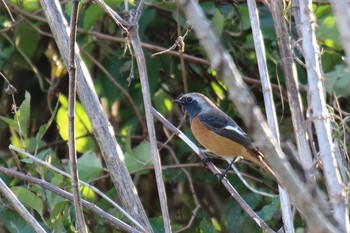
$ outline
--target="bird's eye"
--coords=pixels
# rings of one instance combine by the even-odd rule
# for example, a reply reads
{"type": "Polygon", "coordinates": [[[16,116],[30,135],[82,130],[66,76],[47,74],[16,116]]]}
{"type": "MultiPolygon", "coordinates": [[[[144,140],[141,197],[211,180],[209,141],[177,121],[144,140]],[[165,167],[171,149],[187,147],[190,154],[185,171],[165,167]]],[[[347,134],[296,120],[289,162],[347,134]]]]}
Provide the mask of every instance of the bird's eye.
{"type": "Polygon", "coordinates": [[[185,103],[190,103],[194,100],[193,99],[192,97],[186,97],[185,101],[187,102],[185,103]]]}

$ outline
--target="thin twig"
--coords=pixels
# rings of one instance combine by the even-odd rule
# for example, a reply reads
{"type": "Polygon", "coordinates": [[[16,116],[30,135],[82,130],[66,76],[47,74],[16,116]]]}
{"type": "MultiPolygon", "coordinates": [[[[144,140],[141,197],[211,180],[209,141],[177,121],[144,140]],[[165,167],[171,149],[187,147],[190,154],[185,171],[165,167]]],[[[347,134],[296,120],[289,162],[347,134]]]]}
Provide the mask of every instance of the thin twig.
{"type": "Polygon", "coordinates": [[[75,138],[75,116],[76,94],[76,72],[75,53],[75,49],[76,31],[78,19],[78,9],[80,0],[73,0],[72,5],[70,27],[69,50],[69,63],[68,67],[69,75],[69,82],[68,105],[68,120],[69,126],[68,133],[69,139],[68,143],[69,151],[70,168],[72,176],[72,185],[73,199],[76,217],[76,228],[79,233],[83,233],[87,232],[87,227],[85,222],[84,215],[82,207],[80,190],[79,185],[79,179],[77,165],[76,145],[75,138]]]}
{"type": "MultiPolygon", "coordinates": [[[[70,193],[66,191],[61,189],[54,185],[42,179],[39,179],[35,177],[7,168],[0,166],[0,173],[8,176],[17,178],[31,183],[36,184],[54,193],[67,199],[72,202],[73,202],[73,195],[70,193]]],[[[96,206],[96,205],[85,200],[82,200],[82,205],[93,212],[98,216],[100,216],[105,219],[109,221],[109,223],[110,223],[118,227],[122,230],[128,232],[140,232],[118,219],[96,206]]],[[[41,231],[44,232],[46,231],[41,231]]]]}
{"type": "Polygon", "coordinates": [[[16,22],[15,21],[15,20],[12,14],[5,1],[6,0],[2,0],[4,7],[5,5],[6,10],[8,13],[11,19],[12,23],[16,22]]]}
{"type": "Polygon", "coordinates": [[[130,39],[138,66],[143,97],[144,102],[146,119],[149,137],[150,142],[151,146],[151,152],[153,156],[153,161],[155,173],[158,192],[161,208],[165,232],[170,233],[171,231],[170,218],[167,203],[166,192],[165,187],[163,182],[163,178],[161,166],[161,162],[157,145],[155,129],[153,117],[151,111],[152,106],[147,71],[144,54],[142,49],[138,31],[137,32],[138,27],[133,27],[129,29],[130,39]]]}
{"type": "MultiPolygon", "coordinates": [[[[110,198],[101,191],[95,187],[86,182],[79,180],[79,183],[87,187],[92,190],[96,193],[100,195],[101,197],[107,201],[113,206],[117,208],[120,212],[134,224],[144,230],[142,226],[131,216],[121,207],[110,198]]],[[[35,156],[32,155],[10,144],[9,148],[11,152],[14,151],[28,157],[32,159],[36,162],[68,178],[69,178],[73,177],[71,175],[63,171],[44,161],[35,156]]]]}
{"type": "MultiPolygon", "coordinates": [[[[180,167],[180,168],[184,173],[188,181],[188,184],[195,204],[195,208],[192,211],[192,215],[190,220],[189,220],[187,225],[180,229],[175,232],[176,233],[178,233],[188,229],[191,227],[196,217],[198,210],[202,207],[199,201],[197,194],[195,190],[194,185],[192,178],[190,174],[184,167],[180,167]]],[[[180,163],[174,151],[167,145],[163,144],[162,147],[166,148],[168,150],[176,164],[179,165],[180,165],[180,163]]],[[[162,169],[164,169],[164,166],[162,166],[162,169]]]]}
{"type": "Polygon", "coordinates": [[[230,164],[233,170],[237,175],[238,177],[248,189],[255,193],[263,196],[272,197],[276,197],[277,195],[270,194],[262,191],[260,191],[251,186],[243,177],[241,173],[239,171],[234,164],[235,163],[231,163],[231,161],[228,161],[228,164],[230,164]]]}
{"type": "MultiPolygon", "coordinates": [[[[41,233],[46,233],[46,232],[39,223],[30,213],[18,199],[15,194],[11,191],[2,179],[0,177],[0,193],[11,203],[14,208],[23,218],[36,232],[41,233]]],[[[0,165],[0,169],[2,168],[0,165]]]]}

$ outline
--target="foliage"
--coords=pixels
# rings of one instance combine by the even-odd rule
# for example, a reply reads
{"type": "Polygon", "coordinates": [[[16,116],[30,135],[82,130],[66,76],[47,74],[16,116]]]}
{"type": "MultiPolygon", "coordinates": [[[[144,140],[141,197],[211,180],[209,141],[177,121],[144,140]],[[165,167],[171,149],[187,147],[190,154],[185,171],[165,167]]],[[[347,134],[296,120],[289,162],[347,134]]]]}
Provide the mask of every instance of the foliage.
{"type": "MultiPolygon", "coordinates": [[[[17,91],[13,98],[5,93],[6,81],[0,79],[1,92],[0,123],[0,165],[6,167],[18,167],[28,174],[44,179],[60,188],[69,189],[70,180],[21,155],[19,165],[8,149],[8,145],[12,144],[25,150],[63,170],[69,171],[67,145],[67,93],[68,75],[61,57],[42,14],[38,0],[11,0],[10,9],[17,22],[12,24],[5,8],[1,5],[0,26],[0,69],[17,91]]],[[[124,40],[115,40],[103,36],[107,35],[121,39],[125,36],[122,31],[99,7],[89,1],[84,1],[80,8],[78,43],[88,68],[92,75],[95,88],[104,110],[116,132],[116,138],[125,153],[125,161],[134,178],[140,196],[156,233],[164,232],[152,167],[151,153],[143,118],[139,118],[135,111],[144,112],[141,88],[135,62],[124,40]],[[98,65],[102,66],[120,86],[115,86],[98,65]]],[[[139,28],[146,59],[153,105],[176,126],[183,113],[172,104],[172,99],[183,93],[186,85],[190,91],[203,93],[210,97],[226,112],[241,123],[227,97],[226,87],[208,65],[188,58],[182,66],[179,57],[166,54],[152,56],[155,51],[147,44],[166,48],[171,47],[178,36],[177,27],[181,28],[182,35],[189,29],[184,18],[178,15],[176,6],[173,2],[154,0],[148,1],[142,13],[139,28]]],[[[188,170],[202,208],[197,212],[193,224],[184,232],[261,232],[259,227],[223,189],[215,177],[202,166],[196,166],[199,161],[185,144],[175,137],[168,141],[168,135],[160,124],[156,124],[163,166],[177,164],[172,155],[176,155],[181,164],[193,164],[188,170]]],[[[223,44],[230,53],[244,76],[259,80],[259,77],[247,6],[243,3],[237,4],[203,1],[201,6],[220,36],[223,44]]],[[[341,110],[349,112],[350,76],[343,58],[344,54],[335,25],[335,18],[328,4],[313,7],[317,18],[317,40],[322,49],[322,60],[329,105],[334,107],[333,102],[338,99],[341,110]]],[[[45,228],[57,232],[74,231],[75,218],[72,203],[38,186],[1,175],[4,181],[45,228]]],[[[90,181],[112,199],[116,196],[102,159],[97,145],[92,134],[92,127],[83,108],[78,102],[76,112],[76,125],[79,177],[86,182],[90,181]]],[[[163,171],[173,229],[179,229],[186,226],[196,206],[193,195],[189,188],[189,181],[179,165],[163,171]]],[[[233,175],[229,175],[230,181],[251,207],[276,230],[282,225],[279,210],[279,201],[252,193],[233,175]]],[[[266,48],[266,55],[272,83],[279,84],[284,88],[284,78],[279,67],[280,59],[271,16],[265,5],[259,5],[259,12],[266,48]]],[[[30,228],[14,210],[5,205],[0,205],[0,225],[9,232],[31,232],[30,228]]],[[[293,139],[293,131],[288,106],[277,89],[274,93],[281,130],[282,139],[293,139]]],[[[242,163],[237,166],[242,172],[257,177],[258,181],[248,180],[259,189],[274,194],[273,182],[253,166],[242,163]]],[[[123,215],[85,186],[82,193],[83,198],[95,203],[106,211],[123,219],[123,215]]],[[[191,30],[185,40],[185,53],[198,58],[207,58],[191,30]]],[[[109,232],[114,230],[100,217],[86,212],[90,230],[94,232],[109,232]]],[[[246,80],[256,96],[259,105],[263,107],[261,87],[246,80]]],[[[297,64],[300,85],[306,84],[306,73],[303,64],[297,64]]],[[[124,1],[110,0],[107,3],[122,12],[124,1]]],[[[289,18],[291,34],[297,37],[293,19],[289,18]]],[[[69,19],[70,2],[63,6],[65,16],[69,19]]],[[[301,216],[297,216],[296,227],[305,226],[301,216]]],[[[186,122],[181,128],[187,135],[191,136],[186,122]]],[[[296,47],[294,54],[302,60],[300,53],[296,47]]],[[[220,167],[225,168],[224,162],[215,161],[220,167]]],[[[343,130],[338,137],[345,137],[343,130]]],[[[340,125],[340,121],[334,121],[334,125],[340,125]]],[[[302,93],[305,102],[307,93],[302,93]]]]}

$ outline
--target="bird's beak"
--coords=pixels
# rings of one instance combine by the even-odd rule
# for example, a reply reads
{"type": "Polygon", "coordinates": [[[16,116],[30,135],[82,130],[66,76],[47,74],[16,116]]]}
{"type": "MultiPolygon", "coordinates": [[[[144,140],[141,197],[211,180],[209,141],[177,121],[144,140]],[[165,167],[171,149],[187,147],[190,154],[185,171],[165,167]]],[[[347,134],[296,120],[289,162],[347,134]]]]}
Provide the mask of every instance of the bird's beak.
{"type": "Polygon", "coordinates": [[[179,99],[175,99],[174,98],[173,103],[176,103],[182,105],[184,104],[183,100],[180,99],[182,98],[177,98],[179,99]]]}

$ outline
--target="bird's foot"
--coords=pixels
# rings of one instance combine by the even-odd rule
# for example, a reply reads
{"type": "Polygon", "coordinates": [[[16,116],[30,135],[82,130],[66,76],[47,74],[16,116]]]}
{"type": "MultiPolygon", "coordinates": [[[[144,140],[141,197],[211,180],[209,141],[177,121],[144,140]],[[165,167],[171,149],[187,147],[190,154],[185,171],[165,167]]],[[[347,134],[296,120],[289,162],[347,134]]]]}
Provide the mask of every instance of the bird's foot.
{"type": "Polygon", "coordinates": [[[222,180],[222,179],[226,177],[227,172],[222,172],[224,173],[218,173],[214,175],[217,176],[218,179],[221,184],[222,180]]]}
{"type": "Polygon", "coordinates": [[[207,155],[207,157],[201,160],[204,166],[207,167],[207,163],[211,162],[209,163],[211,163],[212,161],[212,157],[208,157],[207,155]]]}

